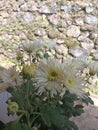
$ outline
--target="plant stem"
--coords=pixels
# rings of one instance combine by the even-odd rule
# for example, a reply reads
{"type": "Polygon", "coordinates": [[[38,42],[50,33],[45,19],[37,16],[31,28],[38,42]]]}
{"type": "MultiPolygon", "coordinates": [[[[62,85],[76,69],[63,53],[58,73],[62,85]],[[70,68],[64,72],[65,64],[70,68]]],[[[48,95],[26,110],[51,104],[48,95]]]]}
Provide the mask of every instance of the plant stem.
{"type": "Polygon", "coordinates": [[[23,112],[16,121],[16,123],[21,119],[24,114],[23,112]]]}
{"type": "Polygon", "coordinates": [[[26,100],[26,104],[27,108],[26,106],[27,111],[28,111],[30,107],[29,94],[29,90],[30,86],[28,85],[30,85],[30,81],[28,79],[27,83],[27,87],[26,100]]]}
{"type": "Polygon", "coordinates": [[[31,120],[31,126],[35,120],[40,116],[38,114],[36,117],[31,120]]]}
{"type": "Polygon", "coordinates": [[[29,113],[27,113],[27,117],[26,115],[28,127],[31,129],[30,117],[29,113]]]}
{"type": "Polygon", "coordinates": [[[21,115],[18,120],[19,121],[24,114],[25,114],[28,127],[31,129],[30,116],[29,112],[27,111],[22,110],[18,110],[18,112],[24,113],[22,114],[21,115]]]}
{"type": "Polygon", "coordinates": [[[30,61],[29,59],[31,65],[32,61],[32,54],[30,52],[29,57],[30,61]]]}

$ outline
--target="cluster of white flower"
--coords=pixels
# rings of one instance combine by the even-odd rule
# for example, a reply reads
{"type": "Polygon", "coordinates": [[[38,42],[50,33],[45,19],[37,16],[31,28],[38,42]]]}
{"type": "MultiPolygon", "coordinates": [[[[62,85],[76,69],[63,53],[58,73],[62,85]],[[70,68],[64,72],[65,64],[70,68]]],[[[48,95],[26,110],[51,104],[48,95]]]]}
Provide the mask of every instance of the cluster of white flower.
{"type": "MultiPolygon", "coordinates": [[[[79,70],[82,71],[83,71],[84,68],[88,67],[89,69],[89,73],[93,74],[98,73],[98,65],[90,60],[82,58],[83,59],[67,59],[62,63],[58,60],[54,58],[50,58],[46,59],[42,59],[37,65],[33,65],[36,67],[31,68],[33,67],[29,65],[25,65],[25,67],[23,67],[23,72],[28,73],[28,75],[30,70],[30,76],[32,72],[33,74],[33,78],[32,78],[35,82],[35,87],[38,91],[38,95],[39,93],[40,95],[44,93],[50,94],[51,97],[53,97],[58,94],[61,95],[63,95],[67,89],[70,93],[71,93],[75,94],[80,97],[84,97],[85,95],[85,90],[84,92],[85,85],[85,81],[82,76],[78,74],[79,70]]],[[[8,84],[10,86],[17,86],[21,85],[22,81],[20,75],[19,77],[19,72],[17,72],[15,68],[11,68],[7,70],[4,70],[1,77],[3,82],[6,84],[8,84]]],[[[32,43],[23,43],[22,46],[23,49],[30,54],[41,48],[42,44],[39,46],[38,44],[32,43]]]]}
{"type": "Polygon", "coordinates": [[[70,63],[66,62],[64,63],[60,63],[59,60],[53,59],[49,59],[47,60],[43,60],[39,63],[38,67],[35,72],[35,76],[34,80],[37,82],[36,86],[38,89],[38,93],[41,94],[48,91],[50,93],[51,97],[52,97],[57,94],[59,93],[60,95],[65,94],[63,93],[67,90],[69,90],[70,93],[73,93],[81,97],[83,97],[85,95],[85,91],[83,90],[85,83],[83,79],[83,78],[78,76],[77,73],[76,69],[73,67],[72,66],[71,61],[70,63]]]}

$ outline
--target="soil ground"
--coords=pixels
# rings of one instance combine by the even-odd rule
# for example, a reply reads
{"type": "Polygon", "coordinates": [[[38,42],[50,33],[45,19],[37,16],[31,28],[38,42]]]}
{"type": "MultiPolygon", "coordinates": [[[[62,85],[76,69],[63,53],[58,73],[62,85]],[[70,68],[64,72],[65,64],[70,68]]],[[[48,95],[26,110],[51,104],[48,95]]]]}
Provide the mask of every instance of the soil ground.
{"type": "Polygon", "coordinates": [[[78,116],[74,118],[73,119],[73,120],[77,125],[79,128],[79,130],[98,130],[98,96],[91,95],[92,100],[94,101],[94,105],[89,105],[84,107],[85,112],[80,116],[78,116]]]}

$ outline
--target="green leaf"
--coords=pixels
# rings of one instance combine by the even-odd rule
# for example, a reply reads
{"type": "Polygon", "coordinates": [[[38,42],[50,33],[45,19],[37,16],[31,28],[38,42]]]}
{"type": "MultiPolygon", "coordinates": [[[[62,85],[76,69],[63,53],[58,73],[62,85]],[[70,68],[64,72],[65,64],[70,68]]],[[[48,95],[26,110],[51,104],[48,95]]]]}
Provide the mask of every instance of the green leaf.
{"type": "Polygon", "coordinates": [[[94,104],[93,100],[89,97],[90,95],[88,92],[86,95],[85,93],[85,98],[82,99],[82,101],[88,105],[90,102],[90,104],[94,104]]]}
{"type": "Polygon", "coordinates": [[[13,93],[12,96],[12,100],[17,102],[19,106],[19,108],[23,109],[24,107],[25,100],[24,99],[24,95],[21,93],[13,93]]]}
{"type": "Polygon", "coordinates": [[[48,104],[47,104],[42,107],[41,108],[41,115],[43,120],[48,127],[52,126],[53,125],[57,127],[62,128],[63,127],[65,122],[65,118],[63,114],[62,116],[60,109],[54,106],[52,106],[48,104]]]}
{"type": "Polygon", "coordinates": [[[44,58],[48,59],[49,56],[48,53],[45,53],[44,56],[44,58]]]}
{"type": "Polygon", "coordinates": [[[6,89],[8,90],[7,91],[10,93],[11,93],[15,90],[11,87],[10,87],[6,89]]]}
{"type": "Polygon", "coordinates": [[[13,123],[12,121],[10,124],[9,122],[3,130],[22,130],[26,130],[24,129],[23,128],[20,122],[15,122],[13,123]]]}
{"type": "Polygon", "coordinates": [[[82,114],[84,112],[83,107],[82,105],[75,105],[72,112],[74,116],[77,116],[78,114],[78,116],[82,114]]]}
{"type": "Polygon", "coordinates": [[[46,105],[46,109],[45,109],[44,105],[42,108],[41,106],[41,114],[42,112],[41,116],[46,125],[50,127],[51,125],[51,114],[50,116],[51,113],[48,107],[46,105]]]}

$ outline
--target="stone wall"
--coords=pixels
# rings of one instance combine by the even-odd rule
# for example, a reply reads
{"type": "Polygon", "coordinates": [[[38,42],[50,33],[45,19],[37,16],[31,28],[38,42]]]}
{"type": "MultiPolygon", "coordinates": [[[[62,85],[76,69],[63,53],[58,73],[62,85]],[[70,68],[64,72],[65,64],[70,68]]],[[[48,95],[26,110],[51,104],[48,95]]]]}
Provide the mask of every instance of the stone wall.
{"type": "Polygon", "coordinates": [[[0,48],[1,46],[0,53],[0,57],[4,56],[10,59],[16,57],[12,54],[14,53],[18,50],[18,46],[21,42],[34,41],[38,39],[47,39],[45,40],[56,46],[54,46],[56,54],[56,57],[60,59],[60,58],[68,56],[78,57],[83,56],[92,56],[93,59],[98,60],[98,0],[0,0],[0,48]],[[52,43],[51,41],[52,38],[52,43]]]}

